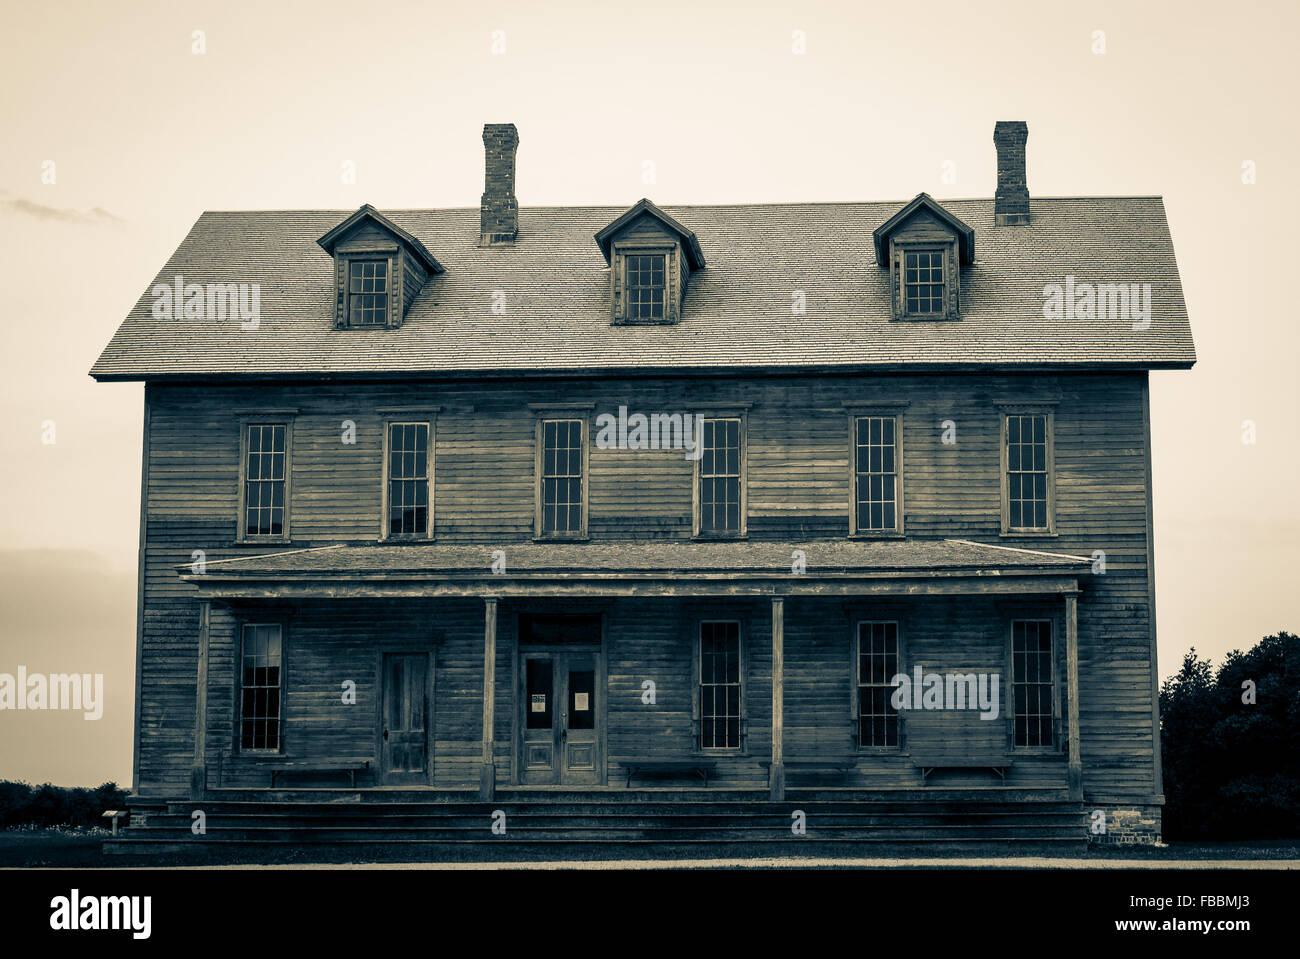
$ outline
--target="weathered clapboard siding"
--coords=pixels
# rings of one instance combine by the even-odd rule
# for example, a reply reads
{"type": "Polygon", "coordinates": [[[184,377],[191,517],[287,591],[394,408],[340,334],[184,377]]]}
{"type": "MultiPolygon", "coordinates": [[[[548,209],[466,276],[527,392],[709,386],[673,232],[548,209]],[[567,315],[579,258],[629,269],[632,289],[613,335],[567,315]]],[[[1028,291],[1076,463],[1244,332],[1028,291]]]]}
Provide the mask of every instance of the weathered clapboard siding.
{"type": "MultiPolygon", "coordinates": [[[[236,544],[241,416],[292,409],[292,547],[377,540],[380,530],[382,428],[385,408],[436,408],[434,534],[439,541],[506,545],[531,539],[534,527],[534,403],[591,403],[593,417],[626,404],[632,412],[682,412],[748,404],[749,537],[787,541],[844,537],[849,529],[849,418],[842,405],[908,402],[902,413],[907,536],[921,538],[953,537],[1085,555],[1104,549],[1107,572],[1089,582],[1079,608],[1081,743],[1086,797],[1102,800],[1150,799],[1154,789],[1147,563],[1145,374],[756,377],[587,381],[149,387],[138,788],[153,793],[183,789],[193,757],[198,605],[174,569],[202,550],[207,561],[283,546],[236,544]],[[998,401],[1055,400],[1056,538],[1000,537],[998,401]],[[956,444],[940,442],[947,420],[956,425],[956,444]],[[356,423],[356,444],[344,443],[344,420],[356,423]]],[[[326,708],[332,674],[356,670],[358,687],[374,693],[376,646],[437,631],[433,777],[439,786],[474,783],[481,739],[482,604],[299,606],[290,633],[289,679],[286,734],[318,750],[359,750],[375,728],[326,708]]],[[[678,755],[691,744],[691,630],[686,606],[646,600],[614,603],[607,612],[608,732],[606,766],[642,753],[678,755]],[[660,706],[649,714],[639,701],[644,679],[656,681],[660,706]]],[[[851,614],[836,604],[791,601],[785,614],[787,755],[846,750],[853,736],[848,697],[851,614]]],[[[590,537],[596,541],[691,537],[692,463],[677,451],[590,450],[590,537]]],[[[912,653],[925,648],[935,664],[972,668],[1005,647],[1004,617],[955,599],[911,610],[904,633],[912,653]]],[[[720,781],[762,781],[770,740],[770,608],[752,604],[725,605],[745,622],[748,757],[719,764],[720,781]]],[[[216,677],[233,675],[231,611],[213,606],[208,751],[231,742],[232,684],[222,689],[216,677]]],[[[501,780],[511,777],[515,633],[503,616],[498,650],[496,759],[501,780]]],[[[863,782],[910,781],[915,772],[892,758],[860,763],[863,782]]],[[[1055,783],[1061,764],[1037,760],[1017,765],[1014,776],[1055,783]]]]}
{"type": "Polygon", "coordinates": [[[607,753],[610,781],[619,781],[621,762],[632,759],[689,757],[697,752],[694,712],[693,658],[697,655],[696,634],[698,620],[734,620],[740,622],[742,683],[742,749],[734,754],[708,751],[718,766],[710,781],[732,785],[766,784],[766,772],[759,764],[771,756],[771,608],[765,603],[726,601],[707,603],[666,600],[629,600],[612,603],[607,622],[609,693],[608,729],[610,741],[607,753]],[[644,682],[654,682],[654,703],[643,702],[644,682]]]}

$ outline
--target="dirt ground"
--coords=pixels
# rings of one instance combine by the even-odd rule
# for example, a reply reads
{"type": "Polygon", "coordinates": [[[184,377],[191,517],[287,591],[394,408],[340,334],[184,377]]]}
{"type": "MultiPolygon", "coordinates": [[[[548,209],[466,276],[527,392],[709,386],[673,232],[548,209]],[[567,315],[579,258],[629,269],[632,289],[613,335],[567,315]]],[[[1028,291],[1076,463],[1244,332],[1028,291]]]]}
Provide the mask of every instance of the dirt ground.
{"type": "Polygon", "coordinates": [[[863,857],[861,849],[820,847],[806,856],[773,855],[769,848],[739,846],[727,857],[700,857],[689,850],[667,851],[661,847],[629,851],[575,849],[573,856],[535,853],[516,847],[469,847],[438,859],[412,862],[409,850],[374,850],[360,858],[355,848],[268,850],[254,852],[196,848],[193,853],[152,856],[103,854],[104,831],[13,830],[0,833],[0,868],[78,868],[233,867],[256,865],[313,868],[361,867],[370,868],[547,869],[776,868],[1004,869],[1225,868],[1300,869],[1300,842],[1268,842],[1092,847],[1084,856],[1025,855],[1023,850],[1008,848],[1005,855],[915,854],[863,857]]]}

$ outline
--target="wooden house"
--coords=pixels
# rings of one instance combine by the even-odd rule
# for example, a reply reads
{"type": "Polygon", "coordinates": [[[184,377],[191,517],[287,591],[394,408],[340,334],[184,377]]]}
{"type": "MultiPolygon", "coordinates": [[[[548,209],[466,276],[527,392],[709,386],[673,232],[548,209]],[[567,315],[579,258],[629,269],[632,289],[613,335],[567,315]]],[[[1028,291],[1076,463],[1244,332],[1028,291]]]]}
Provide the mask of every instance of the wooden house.
{"type": "MultiPolygon", "coordinates": [[[[903,839],[939,836],[967,810],[1026,817],[1050,807],[1070,842],[1158,838],[1162,797],[1158,728],[1148,370],[1190,368],[1194,348],[1163,205],[1159,197],[1029,198],[1023,122],[996,124],[997,184],[993,199],[670,207],[520,208],[514,194],[515,126],[486,125],[486,185],[480,209],[204,213],[90,371],[99,380],[145,383],[132,834],[190,840],[185,803],[307,810],[314,800],[417,808],[433,838],[458,815],[576,803],[728,801],[722,841],[760,820],[788,837],[790,808],[809,811],[805,837],[880,838],[853,810],[936,813],[903,839]],[[818,808],[849,816],[832,829],[818,808]]],[[[1040,836],[989,820],[985,837],[1040,836]]]]}

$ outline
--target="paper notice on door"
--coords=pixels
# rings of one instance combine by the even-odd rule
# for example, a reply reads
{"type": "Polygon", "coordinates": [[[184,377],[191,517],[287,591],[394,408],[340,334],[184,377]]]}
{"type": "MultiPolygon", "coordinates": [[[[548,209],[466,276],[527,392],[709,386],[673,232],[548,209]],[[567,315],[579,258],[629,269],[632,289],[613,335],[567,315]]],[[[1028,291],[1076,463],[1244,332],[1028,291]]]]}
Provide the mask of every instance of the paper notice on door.
{"type": "Polygon", "coordinates": [[[546,710],[546,693],[535,693],[531,695],[531,711],[537,713],[544,713],[546,710]]]}
{"type": "Polygon", "coordinates": [[[587,711],[589,708],[589,693],[575,693],[575,711],[587,711]]]}

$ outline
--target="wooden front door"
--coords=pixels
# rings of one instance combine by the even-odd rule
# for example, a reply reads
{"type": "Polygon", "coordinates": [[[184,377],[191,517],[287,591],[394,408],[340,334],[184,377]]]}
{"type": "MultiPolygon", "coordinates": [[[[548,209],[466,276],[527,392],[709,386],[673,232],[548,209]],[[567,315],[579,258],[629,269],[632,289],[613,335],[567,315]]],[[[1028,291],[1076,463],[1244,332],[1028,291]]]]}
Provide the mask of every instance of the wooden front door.
{"type": "Polygon", "coordinates": [[[428,655],[407,653],[383,655],[382,759],[383,763],[383,781],[387,784],[422,784],[427,782],[427,725],[428,655]]]}
{"type": "Polygon", "coordinates": [[[521,782],[527,784],[593,785],[600,782],[599,710],[603,709],[597,686],[597,655],[593,652],[530,652],[523,655],[523,702],[521,782]]]}

